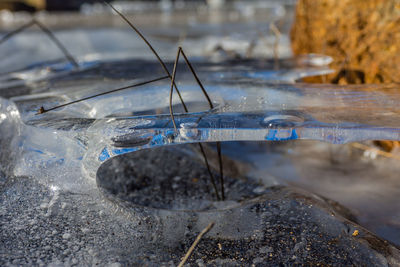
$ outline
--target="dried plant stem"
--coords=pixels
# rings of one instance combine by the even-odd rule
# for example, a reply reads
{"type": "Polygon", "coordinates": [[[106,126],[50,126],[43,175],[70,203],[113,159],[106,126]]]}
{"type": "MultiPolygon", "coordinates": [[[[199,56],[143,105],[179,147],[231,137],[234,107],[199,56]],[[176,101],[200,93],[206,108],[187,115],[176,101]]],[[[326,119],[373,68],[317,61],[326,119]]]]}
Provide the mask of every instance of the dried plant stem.
{"type": "MultiPolygon", "coordinates": [[[[181,54],[200,88],[205,96],[208,102],[210,109],[214,108],[211,100],[208,94],[200,80],[197,75],[193,67],[183,51],[182,47],[178,47],[177,55],[175,60],[172,74],[171,83],[169,103],[169,107],[171,119],[173,123],[174,129],[176,132],[177,130],[172,104],[173,90],[173,86],[175,82],[177,68],[179,59],[181,54]]],[[[221,195],[220,199],[216,189],[217,200],[221,200],[219,199],[225,200],[224,187],[223,168],[221,150],[221,146],[220,142],[217,142],[218,159],[219,161],[220,173],[221,195]]],[[[215,181],[210,169],[209,168],[208,161],[205,153],[201,146],[200,146],[202,154],[206,163],[210,175],[210,179],[215,189],[216,188],[215,181]]]]}
{"type": "Polygon", "coordinates": [[[219,163],[220,177],[221,194],[222,200],[225,200],[224,185],[223,167],[222,157],[221,148],[221,143],[219,142],[217,142],[217,150],[219,163]]]}
{"type": "Polygon", "coordinates": [[[200,148],[200,150],[203,156],[210,178],[212,184],[218,201],[221,200],[220,195],[219,197],[218,189],[216,185],[215,180],[210,168],[207,157],[206,156],[203,146],[201,143],[198,143],[200,148]]]}
{"type": "Polygon", "coordinates": [[[195,248],[198,244],[203,236],[209,232],[211,230],[215,223],[213,222],[211,222],[206,228],[202,230],[196,238],[195,240],[187,252],[184,257],[179,264],[178,267],[183,267],[186,262],[189,258],[193,252],[195,248]]]}
{"type": "Polygon", "coordinates": [[[37,25],[41,31],[45,33],[54,43],[62,52],[66,58],[75,68],[79,68],[79,64],[77,62],[74,58],[63,45],[49,29],[41,23],[35,19],[32,19],[31,21],[23,25],[17,29],[7,34],[2,38],[0,40],[0,45],[9,39],[13,36],[23,31],[32,26],[37,25]]]}
{"type": "MultiPolygon", "coordinates": [[[[176,123],[175,121],[173,109],[172,104],[173,94],[173,90],[175,82],[177,67],[180,55],[180,53],[181,49],[179,48],[177,53],[173,68],[173,70],[171,80],[171,85],[169,99],[169,108],[171,119],[172,120],[175,132],[177,131],[176,123]]],[[[184,111],[188,112],[187,110],[184,111]]]]}
{"type": "Polygon", "coordinates": [[[5,42],[13,36],[18,34],[28,28],[34,25],[35,24],[35,20],[31,20],[31,21],[12,31],[3,36],[0,40],[0,45],[5,42]]]}
{"type": "Polygon", "coordinates": [[[213,109],[214,107],[210,98],[207,92],[202,84],[195,71],[193,67],[186,56],[182,48],[180,47],[179,46],[178,51],[180,51],[185,61],[194,77],[196,81],[200,87],[208,102],[210,109],[213,109]]]}
{"type": "MultiPolygon", "coordinates": [[[[178,94],[185,112],[189,112],[175,83],[177,67],[181,53],[185,61],[196,81],[200,87],[208,102],[210,109],[214,107],[208,94],[197,75],[193,67],[183,51],[183,49],[179,46],[175,62],[172,75],[171,75],[163,61],[153,47],[135,26],[120,12],[109,3],[105,2],[108,5],[135,31],[146,44],[154,54],[164,70],[168,76],[166,76],[147,81],[131,85],[94,95],[77,100],[47,109],[42,106],[39,110],[37,114],[41,114],[63,107],[70,105],[96,97],[131,88],[136,87],[168,78],[171,80],[171,85],[169,101],[169,107],[171,118],[175,131],[177,130],[172,104],[173,92],[174,87],[178,94]]],[[[52,32],[39,22],[34,20],[26,25],[7,35],[0,40],[0,44],[11,37],[13,35],[35,24],[53,40],[60,48],[71,62],[75,65],[79,67],[75,60],[73,58],[52,33],[52,32]]],[[[219,160],[220,172],[221,190],[222,200],[225,200],[224,192],[223,175],[222,164],[221,147],[219,142],[217,142],[217,147],[219,160]]],[[[200,143],[199,145],[203,156],[210,176],[211,181],[215,190],[218,201],[220,198],[207,158],[202,145],[200,143]]]]}
{"type": "Polygon", "coordinates": [[[77,62],[73,57],[68,51],[56,37],[52,32],[41,23],[40,22],[35,20],[36,24],[42,31],[48,35],[51,40],[55,43],[64,54],[67,59],[73,64],[75,68],[79,68],[79,64],[77,62]]]}
{"type": "MultiPolygon", "coordinates": [[[[168,69],[163,61],[153,47],[140,31],[119,11],[112,5],[104,0],[104,3],[111,7],[111,9],[115,12],[132,28],[145,43],[156,57],[158,61],[167,75],[172,79],[172,77],[168,69]]],[[[182,105],[185,111],[188,112],[187,106],[184,102],[179,90],[175,83],[173,83],[173,85],[180,99],[182,105]]]]}
{"type": "Polygon", "coordinates": [[[42,106],[38,112],[38,114],[42,114],[56,109],[70,105],[93,98],[104,95],[127,89],[144,85],[154,82],[169,78],[168,76],[164,76],[148,81],[146,81],[138,83],[123,87],[119,88],[109,91],[90,96],[77,100],[60,105],[49,109],[46,109],[43,107],[42,106]]]}
{"type": "MultiPolygon", "coordinates": [[[[187,108],[175,82],[177,66],[180,54],[182,53],[186,63],[195,78],[203,93],[206,97],[211,110],[213,105],[211,100],[209,96],[197,75],[188,59],[180,46],[178,49],[176,59],[174,63],[173,74],[171,75],[168,69],[163,61],[150,43],[138,29],[120,12],[109,3],[104,1],[104,3],[111,7],[111,9],[119,15],[139,36],[145,43],[153,53],[156,57],[162,67],[171,80],[171,86],[169,102],[169,106],[171,118],[175,132],[177,129],[172,106],[173,89],[174,87],[177,92],[181,102],[185,111],[188,112],[188,108],[187,108]]],[[[221,168],[222,166],[221,149],[219,143],[217,143],[220,166],[221,168]]],[[[202,154],[206,162],[208,162],[205,153],[202,154]]],[[[209,176],[211,180],[214,180],[213,176],[209,176]]],[[[220,177],[221,182],[223,182],[223,176],[220,177]]],[[[220,170],[220,174],[222,175],[224,171],[220,170]]],[[[222,192],[222,196],[224,196],[224,192],[222,192]]],[[[221,187],[223,190],[223,183],[221,187]]]]}
{"type": "MultiPolygon", "coordinates": [[[[180,55],[182,54],[183,57],[185,61],[196,81],[199,86],[200,87],[208,102],[210,109],[214,108],[214,107],[210,98],[208,94],[200,80],[197,75],[193,67],[183,51],[182,47],[178,47],[178,49],[176,57],[174,64],[171,80],[170,98],[170,102],[169,105],[171,118],[174,126],[175,132],[177,129],[174,117],[172,105],[173,87],[175,83],[176,73],[180,55]]],[[[188,112],[187,109],[186,112],[188,112]]]]}
{"type": "Polygon", "coordinates": [[[275,36],[274,49],[274,69],[277,70],[279,69],[279,45],[281,34],[279,30],[274,23],[271,23],[270,26],[270,31],[271,29],[275,36]]]}

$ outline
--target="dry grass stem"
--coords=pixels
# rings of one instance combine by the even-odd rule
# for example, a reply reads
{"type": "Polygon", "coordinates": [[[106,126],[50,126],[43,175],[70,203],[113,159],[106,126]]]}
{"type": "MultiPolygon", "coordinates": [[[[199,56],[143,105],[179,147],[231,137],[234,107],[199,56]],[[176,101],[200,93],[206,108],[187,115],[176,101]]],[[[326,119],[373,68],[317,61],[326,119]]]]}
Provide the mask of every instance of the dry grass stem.
{"type": "Polygon", "coordinates": [[[209,232],[211,230],[215,223],[213,222],[211,222],[206,228],[202,230],[196,238],[192,245],[187,252],[179,264],[178,267],[183,267],[186,262],[189,258],[193,252],[195,248],[198,244],[203,236],[209,232]]]}
{"type": "MultiPolygon", "coordinates": [[[[132,28],[145,43],[156,57],[158,61],[167,75],[172,79],[172,77],[168,69],[165,64],[156,51],[150,43],[144,36],[127,18],[111,4],[105,1],[104,2],[105,4],[111,7],[111,9],[115,12],[132,28]]],[[[187,106],[184,102],[179,90],[175,83],[173,85],[180,99],[182,105],[185,111],[188,112],[187,106]]]]}
{"type": "Polygon", "coordinates": [[[164,76],[148,81],[146,81],[138,83],[123,87],[115,89],[105,92],[94,95],[80,99],[70,102],[57,106],[53,107],[49,109],[46,109],[42,106],[39,110],[37,114],[42,114],[56,109],[70,105],[87,100],[100,96],[128,89],[135,87],[137,87],[148,84],[154,82],[169,78],[168,76],[164,76]]]}
{"type": "Polygon", "coordinates": [[[275,37],[274,48],[274,69],[277,70],[279,69],[279,45],[281,34],[281,33],[274,23],[271,23],[270,26],[270,30],[274,33],[275,37]]]}
{"type": "Polygon", "coordinates": [[[35,19],[32,19],[31,21],[23,25],[17,29],[7,34],[0,39],[0,45],[12,37],[29,28],[32,26],[37,25],[41,31],[45,33],[62,52],[66,58],[74,67],[78,69],[79,65],[75,59],[69,52],[66,48],[58,39],[52,32],[50,29],[49,29],[44,25],[35,19]]]}
{"type": "Polygon", "coordinates": [[[215,181],[214,177],[211,171],[207,157],[202,144],[200,142],[199,144],[200,150],[204,159],[210,178],[212,184],[217,198],[217,200],[221,200],[220,196],[219,195],[217,187],[215,181]]]}
{"type": "MultiPolygon", "coordinates": [[[[197,83],[201,89],[208,102],[210,109],[214,108],[212,101],[196,73],[192,65],[181,47],[178,47],[178,50],[174,64],[172,75],[170,73],[164,62],[149,42],[137,28],[120,12],[109,3],[105,2],[115,12],[132,28],[145,43],[154,54],[167,75],[162,77],[147,81],[138,83],[109,91],[87,97],[70,102],[47,109],[46,110],[43,106],[39,109],[37,114],[41,114],[63,107],[100,96],[127,89],[139,86],[169,78],[171,81],[171,86],[169,100],[169,109],[171,118],[175,131],[177,130],[172,104],[173,90],[175,88],[184,109],[187,114],[188,109],[182,97],[178,88],[175,83],[176,73],[180,55],[182,54],[186,64],[189,68],[197,83]]],[[[33,21],[23,26],[4,37],[0,40],[0,44],[14,35],[35,24],[53,40],[60,48],[63,51],[67,58],[71,58],[70,60],[74,65],[79,66],[68,52],[51,32],[44,25],[34,20],[33,21]]],[[[220,170],[221,192],[222,200],[225,200],[224,191],[224,184],[222,164],[221,146],[219,142],[217,142],[217,146],[220,170]]],[[[211,182],[215,190],[218,201],[221,199],[218,193],[214,178],[211,172],[205,152],[201,144],[199,144],[201,152],[204,158],[211,182]]]]}

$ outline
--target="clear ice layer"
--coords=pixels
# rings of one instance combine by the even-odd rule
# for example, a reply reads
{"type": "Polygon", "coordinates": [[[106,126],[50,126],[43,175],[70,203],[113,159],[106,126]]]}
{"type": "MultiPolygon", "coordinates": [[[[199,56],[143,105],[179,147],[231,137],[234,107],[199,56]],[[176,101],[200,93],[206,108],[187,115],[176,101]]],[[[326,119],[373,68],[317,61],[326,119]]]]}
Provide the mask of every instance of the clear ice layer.
{"type": "MultiPolygon", "coordinates": [[[[158,65],[147,61],[129,61],[82,63],[85,68],[81,71],[58,75],[47,81],[51,88],[45,83],[37,83],[32,85],[0,89],[2,95],[17,95],[0,101],[0,118],[2,137],[12,134],[2,152],[13,157],[14,174],[21,175],[50,173],[48,177],[55,179],[57,172],[74,173],[84,173],[83,177],[95,178],[97,170],[102,163],[115,156],[151,147],[189,143],[225,141],[257,141],[318,140],[336,144],[367,140],[400,140],[399,101],[400,97],[398,85],[361,85],[347,86],[294,83],[307,75],[330,73],[330,68],[311,63],[329,60],[322,56],[313,55],[305,57],[278,61],[279,69],[273,71],[274,61],[243,61],[216,63],[199,62],[195,64],[198,74],[213,101],[214,109],[209,109],[205,96],[183,64],[179,65],[178,85],[190,112],[185,114],[175,92],[172,105],[177,127],[175,131],[169,112],[170,81],[164,80],[143,86],[105,95],[60,108],[41,115],[36,114],[42,105],[46,109],[85,97],[157,77],[158,65]],[[136,69],[135,75],[143,78],[119,81],[114,78],[119,69],[124,70],[128,77],[130,68],[136,69]],[[31,93],[24,97],[23,92],[31,93]]],[[[82,184],[80,175],[67,175],[63,179],[63,184],[78,187],[82,184]]]]}

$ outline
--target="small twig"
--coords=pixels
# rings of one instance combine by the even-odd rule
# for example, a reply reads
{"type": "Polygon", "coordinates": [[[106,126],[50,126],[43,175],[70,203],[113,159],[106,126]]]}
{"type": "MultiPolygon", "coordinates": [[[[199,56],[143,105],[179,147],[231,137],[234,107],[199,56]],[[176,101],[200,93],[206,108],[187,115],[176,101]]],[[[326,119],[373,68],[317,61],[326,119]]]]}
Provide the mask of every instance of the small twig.
{"type": "Polygon", "coordinates": [[[193,252],[195,248],[200,241],[203,236],[211,230],[215,223],[213,222],[211,222],[206,228],[202,230],[196,238],[195,240],[187,252],[184,257],[179,264],[178,267],[183,267],[186,262],[189,258],[193,252]]]}
{"type": "MultiPolygon", "coordinates": [[[[169,107],[171,119],[176,133],[177,129],[173,109],[172,104],[173,90],[173,86],[175,82],[177,68],[180,55],[181,54],[200,88],[205,96],[208,102],[210,109],[214,108],[213,104],[208,94],[200,80],[197,75],[192,65],[186,56],[182,48],[183,47],[178,47],[176,58],[174,64],[172,76],[171,81],[170,95],[169,102],[169,107]]],[[[220,171],[221,196],[221,200],[225,200],[224,189],[223,167],[222,162],[221,147],[220,142],[217,142],[217,147],[219,163],[220,171]]],[[[210,179],[215,189],[216,187],[214,178],[210,171],[207,158],[205,153],[201,146],[200,146],[202,154],[206,163],[210,175],[210,179]]],[[[218,192],[217,194],[217,199],[220,200],[218,192]]]]}
{"type": "MultiPolygon", "coordinates": [[[[173,110],[172,107],[172,103],[173,87],[175,83],[176,73],[180,55],[181,53],[185,61],[196,81],[199,86],[200,87],[208,102],[210,109],[214,108],[213,104],[208,94],[200,80],[197,75],[192,65],[185,54],[182,48],[183,47],[178,47],[178,49],[176,57],[174,64],[171,80],[170,99],[170,104],[169,104],[171,119],[172,119],[175,131],[177,130],[176,124],[174,118],[173,110]]],[[[185,111],[188,112],[188,110],[185,111]]]]}
{"type": "Polygon", "coordinates": [[[34,20],[36,24],[43,32],[47,34],[49,38],[53,41],[64,54],[68,61],[70,61],[74,66],[74,67],[78,69],[79,68],[79,64],[77,62],[74,58],[62,44],[50,30],[37,20],[34,20]]]}
{"type": "Polygon", "coordinates": [[[23,25],[17,29],[14,29],[16,30],[10,32],[3,36],[0,40],[0,45],[9,39],[13,36],[17,34],[34,25],[35,23],[35,21],[33,20],[23,25]]]}
{"type": "Polygon", "coordinates": [[[279,43],[281,34],[279,30],[274,23],[271,23],[270,26],[270,31],[271,29],[275,36],[274,49],[274,69],[277,70],[279,69],[279,43]]]}
{"type": "Polygon", "coordinates": [[[219,163],[220,174],[220,178],[221,194],[223,202],[225,200],[224,185],[223,167],[222,157],[221,148],[221,144],[220,142],[216,142],[217,146],[217,150],[219,163]]]}
{"type": "Polygon", "coordinates": [[[66,58],[75,68],[79,68],[79,64],[77,62],[74,58],[50,30],[45,26],[41,23],[35,19],[32,19],[30,22],[23,25],[17,29],[7,34],[3,37],[0,40],[0,45],[9,39],[13,36],[21,32],[34,25],[37,25],[41,31],[45,33],[54,43],[62,52],[66,58]]]}
{"type": "MultiPolygon", "coordinates": [[[[172,120],[175,132],[177,132],[176,122],[175,121],[173,109],[172,105],[173,91],[174,86],[175,82],[176,72],[179,59],[181,50],[181,48],[179,47],[174,64],[171,80],[171,84],[169,102],[169,108],[171,119],[172,120]]],[[[187,109],[186,112],[188,112],[187,109]]]]}
{"type": "Polygon", "coordinates": [[[50,108],[51,109],[46,109],[42,106],[39,110],[37,114],[42,114],[56,109],[70,105],[83,101],[100,96],[112,93],[119,91],[128,89],[148,84],[154,82],[169,78],[168,76],[164,76],[159,78],[158,78],[148,81],[146,81],[138,83],[123,87],[119,88],[109,91],[101,93],[70,102],[54,107],[50,108]]]}
{"type": "Polygon", "coordinates": [[[207,92],[202,84],[195,71],[185,54],[182,48],[180,46],[179,49],[185,61],[194,77],[196,81],[200,87],[208,102],[210,109],[213,109],[214,107],[210,98],[207,92]]]}
{"type": "MultiPolygon", "coordinates": [[[[185,61],[196,80],[207,100],[211,110],[213,106],[212,102],[208,94],[197,75],[188,59],[180,46],[178,49],[177,56],[174,64],[174,68],[172,76],[168,69],[163,61],[147,39],[144,36],[124,15],[108,2],[104,1],[105,4],[109,6],[113,10],[132,28],[145,43],[156,57],[165,72],[171,80],[170,101],[169,106],[171,118],[176,133],[177,129],[172,106],[173,89],[174,87],[180,99],[182,105],[186,113],[189,111],[185,103],[175,82],[176,75],[176,71],[180,53],[182,53],[185,61]]],[[[222,168],[221,148],[219,142],[217,142],[218,155],[220,164],[220,168],[222,168]]],[[[223,184],[223,171],[224,170],[220,169],[220,179],[223,184]]],[[[208,162],[205,154],[203,152],[203,156],[206,162],[208,162]]],[[[211,180],[214,180],[213,176],[209,176],[211,180]]],[[[224,191],[224,187],[222,183],[221,188],[224,191]]],[[[224,200],[224,193],[222,190],[222,195],[224,200]]]]}
{"type": "Polygon", "coordinates": [[[201,143],[198,143],[202,154],[205,161],[206,166],[210,177],[211,182],[215,191],[216,196],[218,201],[222,199],[220,197],[218,191],[213,174],[212,173],[209,165],[208,160],[205,153],[204,149],[201,143]]]}
{"type": "MultiPolygon", "coordinates": [[[[132,28],[145,43],[156,57],[158,61],[167,75],[168,75],[171,80],[173,78],[172,77],[168,69],[163,61],[150,43],[144,36],[127,18],[111,4],[105,1],[103,2],[112,8],[111,9],[115,12],[132,28]]],[[[182,105],[185,111],[188,112],[187,106],[184,102],[179,90],[175,83],[173,85],[180,99],[182,105]]]]}

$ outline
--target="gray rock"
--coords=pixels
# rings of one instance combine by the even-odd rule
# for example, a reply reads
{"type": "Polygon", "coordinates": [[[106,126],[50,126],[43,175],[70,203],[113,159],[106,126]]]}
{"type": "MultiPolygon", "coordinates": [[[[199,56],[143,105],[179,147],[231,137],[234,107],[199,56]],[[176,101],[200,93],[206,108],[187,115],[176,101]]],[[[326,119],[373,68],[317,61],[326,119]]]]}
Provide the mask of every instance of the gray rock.
{"type": "MultiPolygon", "coordinates": [[[[195,266],[235,266],[294,265],[298,264],[311,265],[323,264],[332,265],[360,265],[395,266],[400,264],[400,250],[351,221],[351,213],[340,205],[304,191],[288,187],[271,187],[258,194],[253,193],[257,184],[234,182],[234,178],[227,177],[227,183],[233,185],[232,194],[237,197],[236,201],[215,202],[212,195],[206,197],[207,189],[200,184],[199,195],[178,189],[174,194],[175,200],[166,195],[166,203],[150,197],[134,198],[124,198],[134,191],[138,194],[152,194],[146,186],[130,190],[123,189],[122,177],[129,172],[135,172],[136,176],[125,175],[126,179],[133,179],[147,172],[154,183],[162,176],[159,170],[151,171],[143,165],[132,171],[132,160],[139,157],[145,158],[146,153],[156,153],[167,162],[176,164],[179,157],[197,175],[204,175],[205,169],[191,156],[173,148],[127,155],[108,164],[117,173],[120,167],[120,175],[107,176],[110,172],[107,167],[99,172],[98,183],[103,194],[96,188],[86,194],[57,191],[26,177],[10,178],[0,193],[0,265],[47,265],[52,264],[75,265],[129,265],[172,266],[177,265],[200,231],[213,221],[216,225],[201,240],[187,264],[195,266]],[[188,204],[188,196],[192,196],[193,207],[201,207],[200,203],[206,200],[209,205],[203,209],[174,209],[177,200],[186,199],[180,203],[188,204]],[[113,184],[119,186],[121,190],[112,192],[113,184]],[[109,177],[109,183],[101,182],[104,177],[109,177]]],[[[192,181],[183,174],[188,171],[171,167],[169,175],[175,177],[160,192],[171,192],[172,184],[178,183],[178,188],[188,188],[192,181]]]]}

